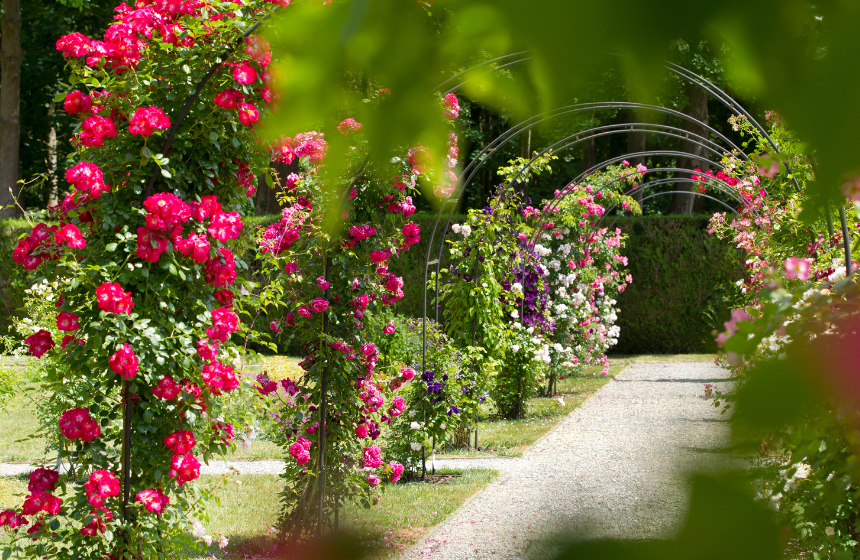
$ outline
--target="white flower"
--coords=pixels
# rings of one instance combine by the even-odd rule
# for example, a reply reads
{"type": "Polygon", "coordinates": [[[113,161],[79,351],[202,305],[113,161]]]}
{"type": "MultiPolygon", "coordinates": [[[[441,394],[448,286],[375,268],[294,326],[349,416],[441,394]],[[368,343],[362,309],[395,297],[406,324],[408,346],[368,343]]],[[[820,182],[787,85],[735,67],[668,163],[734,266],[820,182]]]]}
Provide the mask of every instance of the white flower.
{"type": "Polygon", "coordinates": [[[440,429],[445,430],[447,428],[447,424],[443,422],[440,426],[440,429]]]}
{"type": "Polygon", "coordinates": [[[190,522],[192,529],[192,535],[196,538],[203,538],[205,534],[205,530],[201,523],[195,519],[190,522]]]}
{"type": "Polygon", "coordinates": [[[512,318],[517,319],[519,318],[519,313],[517,310],[513,310],[510,314],[512,318]]]}
{"type": "Polygon", "coordinates": [[[251,440],[244,437],[243,437],[240,442],[239,444],[240,448],[247,451],[251,448],[252,442],[251,440]]]}
{"type": "Polygon", "coordinates": [[[558,405],[562,407],[564,407],[565,406],[565,402],[563,398],[564,397],[559,397],[557,400],[558,405]]]}
{"type": "Polygon", "coordinates": [[[460,234],[461,232],[464,237],[468,237],[471,233],[471,227],[468,225],[463,225],[460,229],[460,234]]]}
{"type": "Polygon", "coordinates": [[[564,347],[559,343],[555,343],[554,348],[557,351],[555,352],[560,352],[558,353],[564,352],[564,347]]]}
{"type": "Polygon", "coordinates": [[[208,535],[204,535],[202,538],[202,540],[207,544],[205,545],[209,546],[211,545],[213,540],[212,536],[208,535]]]}
{"type": "Polygon", "coordinates": [[[410,428],[414,430],[417,430],[421,428],[421,425],[417,422],[413,421],[410,425],[410,428]]]}
{"type": "Polygon", "coordinates": [[[224,536],[222,536],[219,540],[218,544],[221,549],[225,549],[228,545],[228,539],[224,536]]]}
{"type": "Polygon", "coordinates": [[[459,224],[453,224],[451,227],[452,231],[459,234],[461,230],[461,225],[459,224]]]}
{"type": "Polygon", "coordinates": [[[534,327],[530,327],[525,331],[529,334],[532,334],[534,331],[534,327]]]}
{"type": "Polygon", "coordinates": [[[414,418],[416,414],[416,411],[414,410],[410,410],[408,413],[409,418],[414,418]]]}
{"type": "Polygon", "coordinates": [[[422,446],[420,443],[414,443],[414,442],[410,444],[411,448],[413,451],[417,451],[421,450],[422,446]]]}
{"type": "Polygon", "coordinates": [[[824,533],[825,531],[825,535],[829,536],[833,536],[835,533],[835,531],[833,527],[826,527],[824,533]]]}
{"type": "Polygon", "coordinates": [[[515,329],[520,329],[522,325],[518,322],[514,322],[512,326],[515,329]]]}
{"type": "Polygon", "coordinates": [[[517,293],[522,293],[523,289],[523,285],[518,282],[517,282],[513,284],[511,288],[512,292],[517,293]]]}
{"type": "Polygon", "coordinates": [[[520,347],[518,344],[514,344],[511,349],[512,349],[513,352],[516,353],[519,351],[520,347]]]}

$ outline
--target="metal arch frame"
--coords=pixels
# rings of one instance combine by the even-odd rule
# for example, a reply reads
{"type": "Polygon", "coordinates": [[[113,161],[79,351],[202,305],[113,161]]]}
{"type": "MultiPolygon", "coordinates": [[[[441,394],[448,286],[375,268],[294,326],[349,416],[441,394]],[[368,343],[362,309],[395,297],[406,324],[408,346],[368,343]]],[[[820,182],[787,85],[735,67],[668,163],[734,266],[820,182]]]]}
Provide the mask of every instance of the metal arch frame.
{"type": "MultiPolygon", "coordinates": [[[[692,191],[692,194],[698,197],[709,199],[722,205],[737,216],[739,213],[736,209],[732,207],[725,202],[715,197],[710,196],[706,194],[695,191],[692,191]]],[[[681,193],[687,193],[690,191],[662,191],[660,192],[651,194],[642,198],[641,203],[653,198],[670,194],[681,193]]],[[[610,230],[617,222],[617,221],[621,216],[616,216],[613,221],[608,227],[610,230]]],[[[615,205],[608,210],[607,209],[607,214],[618,206],[615,205]]]]}

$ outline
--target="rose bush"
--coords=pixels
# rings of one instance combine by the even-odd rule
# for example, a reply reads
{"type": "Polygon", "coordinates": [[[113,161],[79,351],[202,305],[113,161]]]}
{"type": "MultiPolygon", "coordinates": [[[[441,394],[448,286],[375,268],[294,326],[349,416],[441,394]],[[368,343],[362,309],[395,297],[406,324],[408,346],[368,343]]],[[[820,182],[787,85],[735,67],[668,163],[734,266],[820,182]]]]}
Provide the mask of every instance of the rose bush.
{"type": "Polygon", "coordinates": [[[172,555],[175,546],[189,546],[191,516],[205,516],[205,493],[194,484],[202,462],[232,447],[233,426],[245,419],[225,410],[223,397],[244,387],[234,365],[242,353],[233,340],[251,328],[238,320],[246,311],[248,298],[232,291],[242,284],[235,271],[246,266],[230,252],[254,193],[254,173],[266,167],[272,152],[258,143],[251,125],[267,111],[264,101],[271,98],[268,52],[262,39],[246,36],[253,25],[276,7],[271,2],[252,0],[246,3],[187,1],[121,4],[102,41],[71,33],[56,42],[70,68],[69,92],[61,96],[66,110],[82,119],[73,141],[78,149],[65,177],[72,187],[56,209],[59,225],[38,224],[16,247],[13,257],[20,266],[58,280],[55,331],[40,329],[26,339],[31,355],[49,360],[42,369],[41,387],[51,394],[49,416],[54,416],[58,460],[70,465],[68,472],[38,471],[31,476],[30,493],[20,509],[5,511],[2,522],[13,529],[12,552],[28,557],[83,558],[163,557],[172,555]],[[236,105],[224,104],[225,93],[236,105]]]}

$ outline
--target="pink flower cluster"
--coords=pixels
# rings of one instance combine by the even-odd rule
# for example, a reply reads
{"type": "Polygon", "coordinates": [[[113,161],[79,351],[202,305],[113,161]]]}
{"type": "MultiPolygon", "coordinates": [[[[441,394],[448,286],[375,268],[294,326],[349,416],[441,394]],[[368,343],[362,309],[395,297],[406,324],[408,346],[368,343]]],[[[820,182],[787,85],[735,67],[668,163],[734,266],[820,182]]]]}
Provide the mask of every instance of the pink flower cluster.
{"type": "Polygon", "coordinates": [[[200,462],[190,453],[183,456],[175,455],[171,461],[171,468],[168,473],[169,476],[176,479],[177,483],[180,488],[186,483],[197,479],[200,475],[200,462]]]}
{"type": "Polygon", "coordinates": [[[152,106],[147,108],[138,107],[129,121],[129,132],[133,135],[149,136],[156,130],[163,130],[170,127],[170,121],[162,109],[152,106]]]}
{"type": "Polygon", "coordinates": [[[45,259],[52,260],[59,258],[60,254],[57,248],[57,244],[54,238],[54,233],[58,231],[58,226],[48,226],[43,223],[39,223],[34,228],[30,234],[18,242],[13,252],[13,259],[19,265],[23,266],[25,270],[35,270],[45,259]]]}
{"type": "Polygon", "coordinates": [[[129,379],[135,377],[138,371],[139,363],[137,358],[131,347],[128,343],[124,343],[109,359],[109,366],[115,373],[125,379],[129,379]]]}
{"type": "Polygon", "coordinates": [[[76,408],[63,412],[59,421],[59,426],[62,435],[69,439],[80,439],[85,442],[89,442],[101,436],[101,428],[98,422],[90,416],[89,408],[76,408]]]}
{"type": "Polygon", "coordinates": [[[225,307],[221,307],[212,311],[212,326],[206,330],[206,334],[210,339],[222,342],[226,342],[232,334],[238,329],[239,319],[238,315],[230,309],[225,307]]]}
{"type": "Polygon", "coordinates": [[[160,379],[156,385],[153,388],[152,392],[155,397],[166,400],[172,400],[176,398],[182,390],[180,385],[176,382],[172,376],[166,375],[160,379]]]}
{"type": "Polygon", "coordinates": [[[39,358],[45,353],[54,347],[55,345],[54,341],[50,332],[43,329],[41,329],[34,334],[24,339],[25,344],[27,344],[30,355],[39,358]]]}
{"type": "Polygon", "coordinates": [[[90,476],[88,481],[85,485],[85,493],[90,504],[97,509],[103,508],[105,499],[112,497],[118,496],[120,492],[120,485],[118,480],[114,474],[104,469],[100,469],[93,472],[90,476]]]}
{"type": "Polygon", "coordinates": [[[300,465],[305,465],[310,459],[310,455],[309,451],[311,446],[311,441],[303,437],[299,437],[297,441],[292,444],[289,449],[290,454],[296,461],[300,465]]]}
{"type": "Polygon", "coordinates": [[[196,445],[196,441],[192,432],[188,430],[182,430],[169,435],[164,440],[164,444],[171,451],[173,455],[185,455],[190,452],[192,448],[196,445]]]}
{"type": "Polygon", "coordinates": [[[98,306],[101,310],[111,313],[121,314],[130,312],[131,308],[134,304],[131,298],[131,292],[124,292],[122,287],[117,283],[102,283],[96,290],[96,295],[98,306]]]}
{"type": "Polygon", "coordinates": [[[159,514],[163,512],[169,503],[169,497],[165,495],[161,489],[148,489],[138,493],[136,496],[136,502],[143,504],[146,509],[151,513],[159,514]]]}
{"type": "Polygon", "coordinates": [[[235,389],[240,385],[235,371],[231,365],[225,364],[223,362],[213,361],[203,366],[201,377],[214,395],[220,395],[222,391],[231,391],[235,389]]]}

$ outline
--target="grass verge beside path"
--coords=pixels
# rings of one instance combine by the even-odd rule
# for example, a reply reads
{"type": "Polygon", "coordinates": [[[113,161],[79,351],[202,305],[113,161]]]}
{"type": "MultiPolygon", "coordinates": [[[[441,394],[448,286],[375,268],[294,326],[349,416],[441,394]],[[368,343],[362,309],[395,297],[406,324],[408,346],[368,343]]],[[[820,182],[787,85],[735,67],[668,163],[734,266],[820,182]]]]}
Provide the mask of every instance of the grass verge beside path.
{"type": "MultiPolygon", "coordinates": [[[[547,433],[565,417],[584,403],[588,398],[613,379],[631,364],[637,362],[712,362],[716,356],[712,354],[688,354],[684,355],[652,355],[618,356],[610,357],[610,373],[605,377],[599,374],[600,367],[592,369],[598,374],[592,376],[567,378],[558,382],[557,395],[552,397],[538,397],[530,400],[526,418],[514,420],[491,420],[478,422],[478,450],[471,449],[449,450],[444,453],[437,451],[437,458],[448,456],[465,456],[480,457],[491,456],[510,457],[521,456],[524,451],[547,433]],[[559,402],[559,397],[564,401],[563,407],[559,402]]],[[[474,432],[472,432],[470,445],[474,445],[474,432]]]]}
{"type": "MultiPolygon", "coordinates": [[[[432,483],[412,482],[387,486],[378,505],[366,510],[353,505],[345,507],[340,514],[341,527],[356,535],[366,550],[368,560],[375,560],[393,557],[417,542],[426,531],[446,518],[469,498],[495,478],[495,472],[484,470],[470,470],[461,473],[457,471],[440,471],[440,475],[453,474],[458,476],[441,477],[432,483]]],[[[268,558],[276,542],[271,538],[275,531],[273,525],[279,517],[281,482],[276,475],[205,476],[200,478],[201,485],[215,492],[220,497],[220,504],[210,502],[210,521],[203,526],[214,539],[205,556],[187,556],[196,560],[268,558]],[[229,545],[223,552],[216,544],[221,535],[228,537],[229,545]]],[[[0,509],[19,506],[26,489],[26,477],[0,477],[0,509]]]]}

